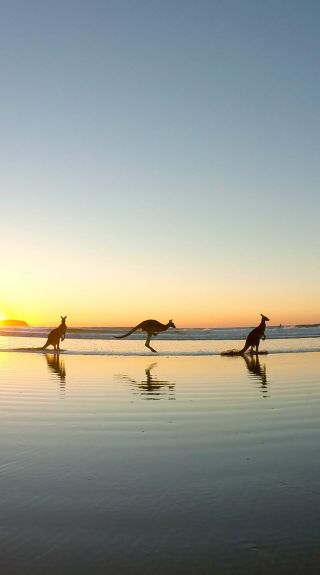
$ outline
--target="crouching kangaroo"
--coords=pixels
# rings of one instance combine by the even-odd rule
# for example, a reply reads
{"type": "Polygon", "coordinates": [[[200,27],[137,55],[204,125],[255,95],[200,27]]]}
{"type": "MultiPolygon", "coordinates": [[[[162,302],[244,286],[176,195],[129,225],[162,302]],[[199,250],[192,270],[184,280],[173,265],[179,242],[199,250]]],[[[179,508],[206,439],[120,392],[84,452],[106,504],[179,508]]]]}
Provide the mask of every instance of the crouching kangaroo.
{"type": "Polygon", "coordinates": [[[145,344],[145,346],[149,348],[153,353],[157,351],[150,346],[150,341],[152,336],[157,336],[161,332],[166,331],[169,327],[176,328],[172,320],[171,320],[166,324],[161,323],[156,320],[151,319],[143,321],[133,328],[128,332],[122,335],[113,337],[118,338],[124,338],[130,335],[134,332],[140,329],[142,331],[147,332],[147,338],[145,344]]]}
{"type": "Polygon", "coordinates": [[[243,354],[250,348],[250,352],[253,353],[253,348],[256,347],[256,354],[258,354],[258,350],[261,339],[266,340],[265,332],[266,322],[270,320],[264,315],[260,314],[262,319],[259,325],[251,331],[248,335],[244,346],[239,352],[239,354],[243,354]]]}
{"type": "Polygon", "coordinates": [[[41,349],[46,349],[49,345],[53,345],[55,350],[59,350],[60,349],[59,345],[60,343],[60,339],[62,342],[65,338],[66,330],[67,330],[67,326],[65,322],[67,316],[61,316],[61,321],[60,325],[49,333],[48,338],[46,343],[41,349]]]}

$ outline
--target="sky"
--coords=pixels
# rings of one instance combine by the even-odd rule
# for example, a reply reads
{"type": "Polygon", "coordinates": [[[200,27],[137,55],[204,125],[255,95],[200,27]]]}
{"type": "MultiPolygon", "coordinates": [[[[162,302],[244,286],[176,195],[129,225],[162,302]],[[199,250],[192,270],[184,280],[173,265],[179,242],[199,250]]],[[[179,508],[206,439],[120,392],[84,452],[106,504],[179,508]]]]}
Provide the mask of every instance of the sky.
{"type": "Polygon", "coordinates": [[[2,0],[0,4],[0,68],[1,80],[0,123],[1,254],[0,317],[25,320],[32,325],[58,325],[61,315],[68,315],[68,325],[132,326],[149,317],[166,323],[172,317],[177,327],[255,325],[261,313],[268,315],[271,324],[320,322],[319,212],[320,44],[319,26],[320,4],[317,0],[96,0],[2,0]]]}

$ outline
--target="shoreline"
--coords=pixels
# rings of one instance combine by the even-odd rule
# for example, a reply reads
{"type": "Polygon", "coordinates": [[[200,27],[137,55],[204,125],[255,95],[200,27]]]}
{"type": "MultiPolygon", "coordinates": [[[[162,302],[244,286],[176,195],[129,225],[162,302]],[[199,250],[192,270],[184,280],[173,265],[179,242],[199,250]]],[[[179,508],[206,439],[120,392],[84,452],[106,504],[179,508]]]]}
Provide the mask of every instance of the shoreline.
{"type": "Polygon", "coordinates": [[[143,352],[123,352],[117,351],[111,352],[77,351],[60,349],[60,350],[49,349],[15,348],[8,348],[6,349],[0,349],[0,353],[34,354],[44,355],[51,354],[60,354],[66,356],[120,357],[148,357],[151,359],[155,359],[158,357],[213,357],[221,356],[229,358],[246,357],[254,357],[258,355],[260,359],[263,357],[276,355],[295,354],[320,353],[320,349],[286,350],[270,351],[264,350],[259,352],[258,354],[252,353],[239,354],[235,353],[227,353],[232,350],[226,350],[226,352],[213,352],[201,351],[192,353],[188,352],[158,352],[152,355],[149,351],[143,352]]]}

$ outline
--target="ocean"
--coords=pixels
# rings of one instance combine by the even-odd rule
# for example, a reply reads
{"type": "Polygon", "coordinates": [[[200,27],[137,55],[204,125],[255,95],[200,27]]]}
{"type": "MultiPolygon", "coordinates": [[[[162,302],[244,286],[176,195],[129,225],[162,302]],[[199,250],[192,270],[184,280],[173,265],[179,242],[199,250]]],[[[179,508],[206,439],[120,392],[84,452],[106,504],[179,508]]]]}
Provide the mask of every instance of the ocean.
{"type": "MultiPolygon", "coordinates": [[[[152,338],[152,344],[161,355],[217,355],[229,349],[240,349],[248,333],[253,327],[213,328],[194,328],[170,329],[152,338]]],[[[146,338],[144,332],[136,332],[127,338],[118,340],[113,337],[129,331],[130,327],[80,327],[76,328],[68,328],[66,339],[61,345],[65,354],[96,355],[150,355],[150,350],[146,349],[143,344],[146,338]]],[[[260,349],[269,353],[286,353],[320,351],[320,325],[296,326],[271,326],[266,328],[266,340],[261,342],[260,349]]],[[[36,352],[45,342],[47,336],[52,328],[44,327],[1,327],[0,332],[0,351],[31,351],[36,352]]],[[[51,347],[45,351],[50,351],[51,347]]]]}

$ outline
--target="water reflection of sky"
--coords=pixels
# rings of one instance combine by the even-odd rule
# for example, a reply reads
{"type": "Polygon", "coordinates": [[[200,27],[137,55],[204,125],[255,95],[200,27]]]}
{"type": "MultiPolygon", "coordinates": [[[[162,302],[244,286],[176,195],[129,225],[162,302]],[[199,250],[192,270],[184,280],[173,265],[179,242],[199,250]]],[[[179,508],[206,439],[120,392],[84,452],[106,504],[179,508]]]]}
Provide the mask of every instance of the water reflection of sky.
{"type": "Polygon", "coordinates": [[[288,387],[293,386],[304,389],[304,379],[316,369],[319,375],[319,353],[283,354],[270,354],[259,357],[248,355],[244,357],[200,356],[157,356],[156,361],[150,362],[150,357],[140,356],[91,356],[48,353],[44,354],[12,353],[2,352],[0,356],[1,375],[9,381],[11,374],[14,379],[13,386],[20,386],[22,381],[31,386],[37,386],[37,382],[56,381],[58,391],[66,391],[66,382],[68,382],[68,393],[81,393],[95,402],[95,393],[104,395],[106,392],[129,399],[133,394],[136,398],[147,399],[176,399],[180,402],[188,396],[195,402],[205,394],[211,399],[215,398],[214,409],[223,403],[227,404],[233,396],[234,391],[248,394],[248,399],[254,400],[253,391],[258,390],[257,397],[270,397],[279,392],[280,387],[275,385],[277,381],[288,387]]]}
{"type": "MultiPolygon", "coordinates": [[[[147,357],[65,356],[58,358],[35,354],[3,353],[0,357],[0,393],[1,489],[6,495],[2,503],[2,517],[6,527],[3,558],[12,566],[12,558],[34,559],[44,557],[41,572],[47,573],[46,565],[54,565],[50,573],[57,572],[56,557],[77,559],[77,573],[88,558],[103,556],[103,565],[95,565],[94,572],[102,573],[116,547],[119,557],[128,561],[127,569],[113,569],[112,572],[130,572],[130,566],[137,565],[135,572],[144,573],[146,552],[156,562],[148,564],[150,574],[158,565],[159,555],[174,557],[179,549],[182,558],[189,548],[198,555],[230,557],[230,547],[235,553],[234,571],[245,546],[258,557],[256,573],[267,555],[278,549],[280,561],[283,553],[291,553],[295,542],[308,553],[311,540],[317,550],[317,528],[319,517],[317,501],[320,391],[319,384],[319,353],[266,355],[258,359],[254,357],[158,357],[152,362],[147,357]],[[64,402],[60,387],[63,381],[67,382],[64,402]],[[141,548],[141,561],[137,563],[136,550],[141,548]],[[62,519],[48,524],[48,517],[62,519]],[[145,401],[146,397],[165,400],[145,401]]],[[[22,564],[13,572],[24,573],[22,564]]],[[[196,574],[198,563],[189,571],[196,574]]],[[[207,572],[216,572],[212,564],[207,572]]]]}

